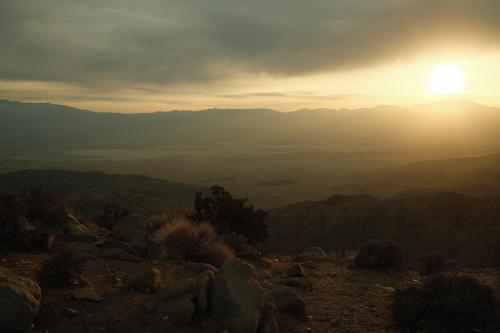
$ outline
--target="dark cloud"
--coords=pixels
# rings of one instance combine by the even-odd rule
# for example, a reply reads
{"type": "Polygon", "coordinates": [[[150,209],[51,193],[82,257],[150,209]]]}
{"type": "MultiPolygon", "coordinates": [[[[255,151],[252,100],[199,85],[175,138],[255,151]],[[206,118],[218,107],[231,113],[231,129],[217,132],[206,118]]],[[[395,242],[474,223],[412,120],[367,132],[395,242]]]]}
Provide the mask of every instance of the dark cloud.
{"type": "Polygon", "coordinates": [[[496,48],[500,39],[500,0],[375,0],[354,1],[313,0],[251,1],[217,0],[192,1],[182,0],[110,0],[106,1],[98,0],[1,0],[0,5],[0,80],[35,80],[61,82],[102,89],[172,85],[229,79],[240,73],[265,73],[277,76],[301,75],[328,70],[341,70],[367,66],[435,48],[496,48]]]}

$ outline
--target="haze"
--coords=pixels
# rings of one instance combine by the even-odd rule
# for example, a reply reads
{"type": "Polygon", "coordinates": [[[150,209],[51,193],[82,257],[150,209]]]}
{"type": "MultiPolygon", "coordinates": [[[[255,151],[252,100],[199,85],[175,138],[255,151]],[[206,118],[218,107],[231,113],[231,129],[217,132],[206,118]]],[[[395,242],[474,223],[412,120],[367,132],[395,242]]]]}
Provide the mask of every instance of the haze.
{"type": "Polygon", "coordinates": [[[233,1],[134,1],[3,0],[0,7],[0,97],[33,102],[48,102],[66,104],[97,111],[127,112],[147,112],[178,109],[198,110],[215,107],[226,108],[269,108],[285,111],[307,108],[353,108],[380,105],[411,105],[440,99],[428,85],[428,78],[436,66],[451,64],[460,68],[464,76],[463,89],[451,92],[487,105],[500,105],[500,6],[496,0],[397,1],[393,0],[371,1],[255,1],[242,3],[233,1]]]}

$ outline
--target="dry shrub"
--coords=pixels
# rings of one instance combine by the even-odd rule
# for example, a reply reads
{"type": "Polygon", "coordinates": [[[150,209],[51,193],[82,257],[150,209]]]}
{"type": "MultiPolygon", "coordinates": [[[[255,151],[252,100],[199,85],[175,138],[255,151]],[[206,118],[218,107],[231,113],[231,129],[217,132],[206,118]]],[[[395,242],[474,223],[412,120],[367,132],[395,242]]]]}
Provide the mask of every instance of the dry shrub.
{"type": "Polygon", "coordinates": [[[44,262],[38,275],[38,279],[42,284],[61,287],[73,284],[77,284],[81,283],[81,275],[87,261],[87,257],[78,252],[75,248],[62,243],[58,245],[48,259],[44,262]]]}
{"type": "Polygon", "coordinates": [[[403,328],[419,331],[456,332],[466,332],[483,329],[490,331],[497,319],[496,314],[497,304],[493,291],[490,287],[482,285],[473,277],[438,274],[428,278],[421,286],[411,286],[396,292],[393,307],[393,315],[398,324],[403,328]]]}
{"type": "Polygon", "coordinates": [[[445,254],[440,252],[432,252],[434,253],[429,253],[425,255],[420,258],[419,269],[421,274],[425,275],[429,275],[437,273],[443,271],[447,263],[447,258],[445,254]]]}
{"type": "Polygon", "coordinates": [[[398,270],[402,268],[403,259],[400,247],[394,242],[386,240],[375,240],[367,243],[360,248],[356,257],[355,258],[355,263],[356,267],[361,269],[384,270],[392,270],[390,269],[398,270]]]}
{"type": "Polygon", "coordinates": [[[220,242],[216,241],[217,235],[213,227],[207,223],[193,224],[185,219],[177,219],[171,223],[167,224],[157,232],[155,239],[163,245],[165,251],[169,257],[176,259],[181,259],[189,261],[208,263],[218,267],[230,259],[234,258],[234,253],[230,248],[220,242]]]}

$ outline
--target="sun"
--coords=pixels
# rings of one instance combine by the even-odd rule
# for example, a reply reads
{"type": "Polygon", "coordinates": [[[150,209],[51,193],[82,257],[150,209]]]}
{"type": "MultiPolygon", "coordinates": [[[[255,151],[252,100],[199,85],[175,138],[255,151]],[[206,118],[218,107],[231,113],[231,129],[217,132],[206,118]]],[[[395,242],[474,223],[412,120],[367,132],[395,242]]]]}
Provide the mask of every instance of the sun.
{"type": "Polygon", "coordinates": [[[428,80],[428,84],[433,94],[454,94],[461,93],[463,90],[464,75],[462,69],[456,65],[450,64],[445,64],[434,67],[431,72],[428,80]]]}

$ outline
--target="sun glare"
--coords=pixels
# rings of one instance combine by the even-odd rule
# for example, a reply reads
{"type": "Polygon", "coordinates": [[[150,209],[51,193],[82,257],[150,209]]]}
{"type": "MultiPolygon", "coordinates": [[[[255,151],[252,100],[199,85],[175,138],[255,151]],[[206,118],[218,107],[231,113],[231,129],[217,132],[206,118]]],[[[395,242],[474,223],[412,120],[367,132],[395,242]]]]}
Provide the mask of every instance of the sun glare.
{"type": "Polygon", "coordinates": [[[462,70],[458,66],[451,64],[436,66],[429,75],[428,84],[433,94],[452,94],[461,93],[463,89],[463,84],[464,78],[462,70]]]}

